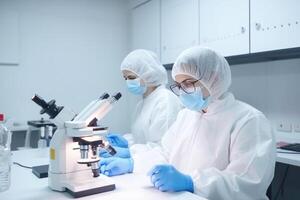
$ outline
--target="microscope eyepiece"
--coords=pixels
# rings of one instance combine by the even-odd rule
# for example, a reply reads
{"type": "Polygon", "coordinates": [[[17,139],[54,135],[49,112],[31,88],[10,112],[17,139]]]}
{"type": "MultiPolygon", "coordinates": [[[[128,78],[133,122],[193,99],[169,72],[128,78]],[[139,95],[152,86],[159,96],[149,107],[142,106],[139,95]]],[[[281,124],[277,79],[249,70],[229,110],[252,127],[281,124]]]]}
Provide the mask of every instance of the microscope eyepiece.
{"type": "Polygon", "coordinates": [[[107,93],[102,94],[99,98],[100,99],[105,99],[109,98],[109,94],[107,93]]]}
{"type": "Polygon", "coordinates": [[[114,95],[112,96],[117,100],[119,100],[122,96],[123,95],[119,92],[114,95]]]}
{"type": "Polygon", "coordinates": [[[33,101],[37,104],[43,108],[46,108],[47,106],[47,102],[39,96],[36,94],[32,97],[32,101],[33,101]]]}
{"type": "Polygon", "coordinates": [[[36,94],[32,97],[32,101],[33,101],[41,107],[42,107],[42,111],[41,109],[40,114],[44,114],[45,113],[49,115],[50,117],[50,119],[52,119],[56,117],[64,107],[62,106],[58,106],[55,104],[55,100],[52,100],[47,103],[44,99],[36,94]]]}

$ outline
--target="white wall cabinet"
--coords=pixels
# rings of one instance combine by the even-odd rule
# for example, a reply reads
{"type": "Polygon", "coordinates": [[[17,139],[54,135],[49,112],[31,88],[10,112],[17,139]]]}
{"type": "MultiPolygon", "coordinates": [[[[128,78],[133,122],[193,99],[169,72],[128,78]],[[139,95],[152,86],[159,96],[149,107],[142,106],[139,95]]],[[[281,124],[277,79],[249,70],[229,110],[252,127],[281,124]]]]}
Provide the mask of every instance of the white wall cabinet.
{"type": "Polygon", "coordinates": [[[145,3],[150,0],[129,0],[129,4],[130,8],[134,8],[143,4],[144,3],[145,3]]]}
{"type": "Polygon", "coordinates": [[[153,51],[160,57],[160,0],[152,0],[138,7],[133,9],[131,15],[132,30],[131,35],[131,50],[137,49],[141,48],[153,51]]]}
{"type": "Polygon", "coordinates": [[[192,46],[199,45],[206,46],[216,50],[225,56],[231,56],[289,48],[300,47],[300,11],[300,0],[228,0],[224,1],[214,0],[151,0],[135,8],[132,12],[133,48],[144,48],[152,50],[161,55],[162,64],[174,63],[178,55],[184,50],[192,46]]]}
{"type": "Polygon", "coordinates": [[[224,1],[214,0],[200,0],[200,44],[211,48],[219,52],[225,56],[244,54],[249,53],[249,0],[228,0],[224,1]]]}
{"type": "Polygon", "coordinates": [[[251,52],[258,52],[281,49],[297,47],[300,47],[300,14],[299,10],[300,6],[300,0],[251,0],[251,14],[250,12],[251,20],[251,52]]]}
{"type": "Polygon", "coordinates": [[[162,0],[161,3],[161,59],[163,64],[173,63],[177,57],[181,52],[189,47],[199,44],[199,0],[162,0]]]}

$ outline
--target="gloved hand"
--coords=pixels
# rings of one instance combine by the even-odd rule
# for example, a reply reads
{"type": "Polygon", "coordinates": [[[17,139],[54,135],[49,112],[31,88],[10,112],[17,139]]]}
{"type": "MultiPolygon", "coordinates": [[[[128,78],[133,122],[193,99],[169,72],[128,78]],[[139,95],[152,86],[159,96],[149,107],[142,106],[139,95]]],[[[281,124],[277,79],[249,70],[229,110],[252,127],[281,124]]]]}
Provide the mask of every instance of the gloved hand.
{"type": "Polygon", "coordinates": [[[128,148],[128,141],[121,135],[117,133],[109,133],[106,137],[110,144],[114,146],[125,148],[128,148]]]}
{"type": "Polygon", "coordinates": [[[106,175],[108,176],[112,176],[119,175],[127,173],[132,173],[133,171],[133,167],[134,163],[132,158],[125,158],[112,157],[108,158],[102,158],[100,161],[100,167],[101,173],[106,175]]]}
{"type": "Polygon", "coordinates": [[[185,191],[194,192],[194,187],[192,179],[190,176],[183,174],[176,169],[171,165],[156,165],[153,169],[148,172],[148,175],[152,176],[151,177],[151,182],[153,183],[154,187],[164,192],[165,191],[174,191],[172,192],[185,191]]]}
{"type": "Polygon", "coordinates": [[[113,157],[128,158],[132,157],[131,156],[130,153],[129,148],[124,148],[113,146],[112,147],[116,150],[116,154],[114,155],[112,155],[105,150],[106,149],[101,149],[100,152],[100,157],[104,158],[113,157]]]}

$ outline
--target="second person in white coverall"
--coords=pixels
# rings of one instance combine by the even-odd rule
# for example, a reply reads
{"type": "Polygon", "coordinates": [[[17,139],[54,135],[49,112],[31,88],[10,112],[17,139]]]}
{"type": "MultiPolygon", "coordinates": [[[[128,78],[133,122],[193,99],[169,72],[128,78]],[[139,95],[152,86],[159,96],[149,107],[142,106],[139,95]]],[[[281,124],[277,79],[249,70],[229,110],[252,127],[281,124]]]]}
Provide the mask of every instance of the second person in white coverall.
{"type": "MultiPolygon", "coordinates": [[[[129,145],[136,144],[130,151],[133,153],[140,148],[139,144],[146,144],[149,146],[153,146],[160,145],[161,139],[166,132],[175,121],[178,113],[183,108],[178,98],[170,90],[166,88],[167,81],[167,73],[165,68],[161,64],[155,53],[147,50],[139,49],[131,52],[125,57],[121,65],[121,70],[129,92],[138,97],[136,98],[141,98],[136,107],[132,112],[133,114],[133,119],[131,127],[131,134],[126,134],[125,137],[129,141],[129,145]]],[[[118,134],[111,133],[107,135],[107,139],[111,142],[112,145],[116,147],[117,152],[116,156],[123,157],[130,157],[129,149],[124,149],[128,147],[128,142],[118,134]]],[[[110,157],[110,154],[105,151],[101,151],[101,157],[110,157]]]]}
{"type": "Polygon", "coordinates": [[[176,119],[178,113],[182,108],[179,100],[170,90],[166,89],[167,79],[167,73],[165,69],[161,64],[154,52],[146,50],[138,49],[126,56],[121,65],[121,69],[129,91],[133,94],[142,97],[142,98],[137,105],[134,112],[133,121],[131,130],[134,143],[140,143],[144,144],[149,142],[158,143],[160,142],[162,137],[176,119]]]}

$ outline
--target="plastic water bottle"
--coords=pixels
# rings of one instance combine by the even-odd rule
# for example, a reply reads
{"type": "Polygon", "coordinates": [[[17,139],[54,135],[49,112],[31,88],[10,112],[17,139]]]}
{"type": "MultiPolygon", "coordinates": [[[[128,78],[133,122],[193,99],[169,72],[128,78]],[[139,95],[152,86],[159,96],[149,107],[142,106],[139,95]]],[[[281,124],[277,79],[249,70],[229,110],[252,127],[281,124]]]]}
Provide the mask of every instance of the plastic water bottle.
{"type": "Polygon", "coordinates": [[[5,127],[4,120],[4,115],[2,114],[0,114],[0,192],[2,192],[8,190],[10,186],[10,182],[11,164],[11,152],[10,148],[11,140],[11,132],[5,127]]]}

